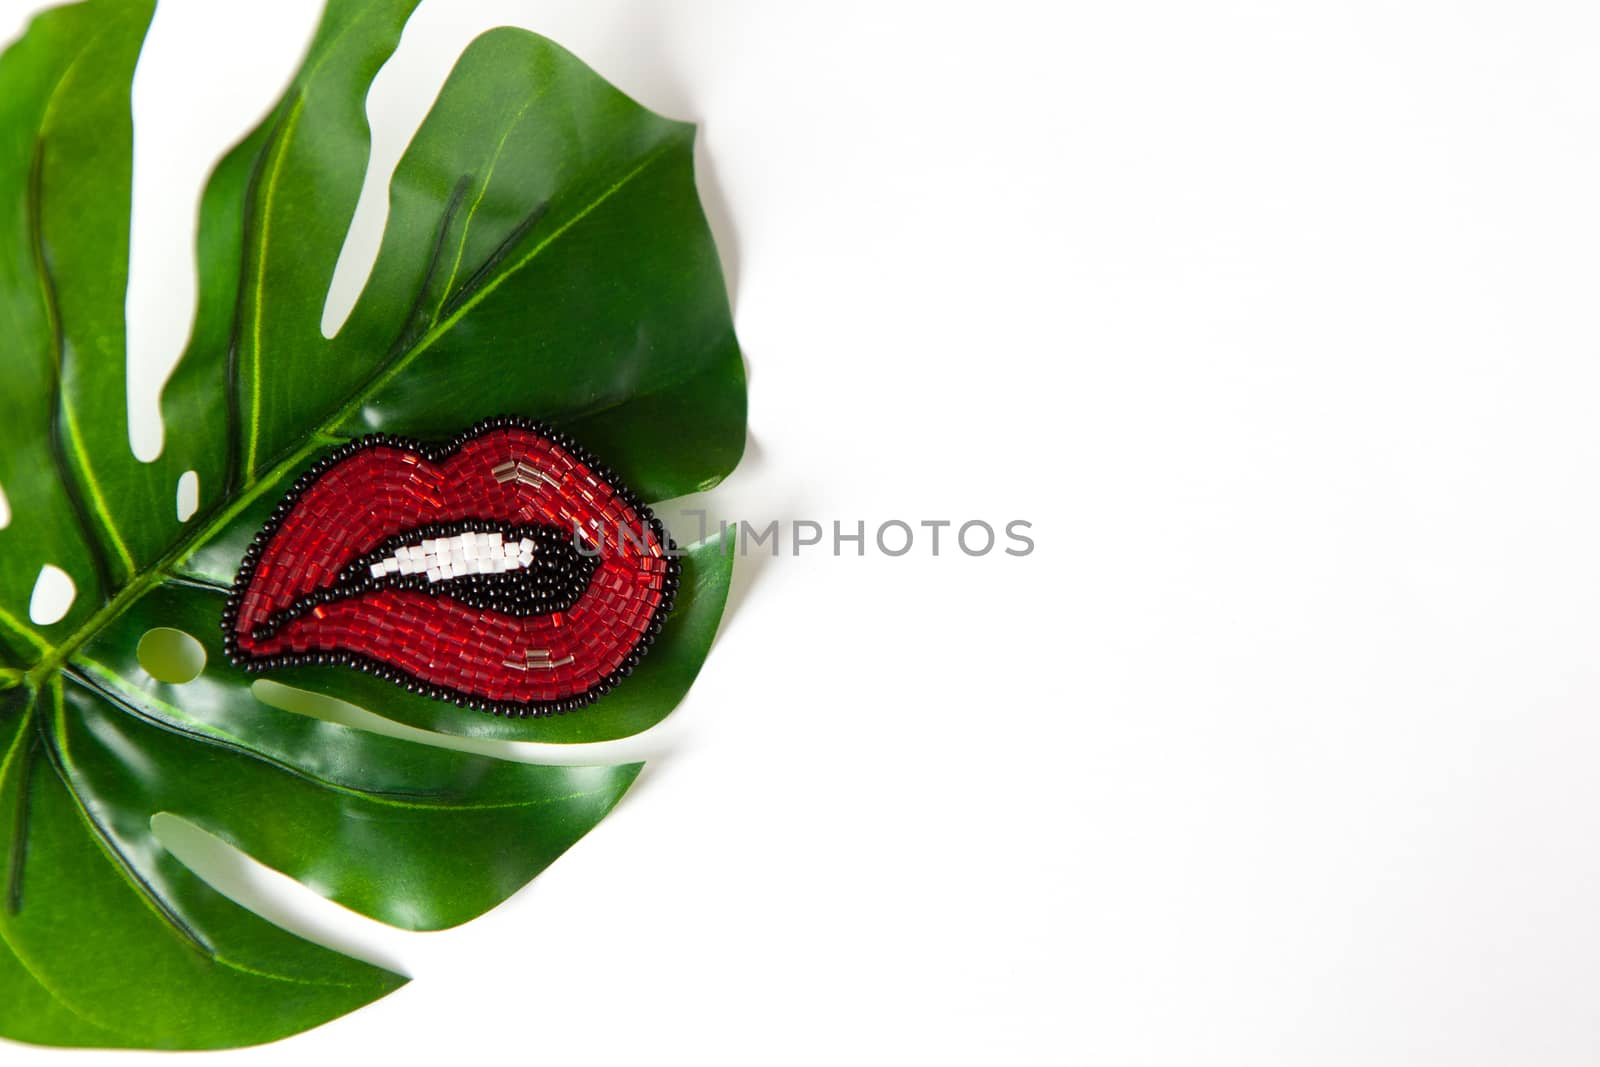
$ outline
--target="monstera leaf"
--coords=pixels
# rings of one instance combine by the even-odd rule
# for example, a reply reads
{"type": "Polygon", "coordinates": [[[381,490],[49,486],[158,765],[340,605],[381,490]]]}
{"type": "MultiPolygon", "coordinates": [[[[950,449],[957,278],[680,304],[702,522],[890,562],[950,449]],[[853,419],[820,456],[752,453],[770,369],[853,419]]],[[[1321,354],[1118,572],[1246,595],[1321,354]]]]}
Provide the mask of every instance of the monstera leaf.
{"type": "MultiPolygon", "coordinates": [[[[126,417],[124,319],[130,188],[130,78],[153,7],[149,0],[93,0],[42,14],[0,60],[0,476],[11,516],[0,534],[0,1035],[60,1045],[196,1048],[260,1043],[313,1026],[388,993],[405,979],[300,939],[222,896],[160,845],[151,819],[171,812],[357,912],[409,929],[438,929],[470,919],[504,900],[594,825],[619,799],[638,767],[535,767],[412,742],[415,731],[368,732],[274,706],[224,656],[217,623],[246,545],[298,473],[329,449],[369,431],[436,439],[501,412],[542,419],[580,440],[648,501],[708,488],[733,468],[744,444],[745,386],[719,265],[694,187],[691,129],[643,110],[553,43],[520,31],[491,31],[466,50],[397,169],[378,262],[347,323],[330,339],[320,329],[325,298],[367,163],[364,97],[416,0],[331,0],[301,69],[269,117],[218,164],[201,202],[199,302],[192,339],[164,394],[165,450],[150,464],[131,455],[126,417]],[[204,645],[205,668],[189,682],[160,681],[141,666],[140,643],[157,627],[183,630],[204,645]],[[66,572],[77,592],[64,618],[44,626],[30,612],[30,597],[46,566],[66,572]],[[198,508],[182,519],[175,501],[178,483],[198,484],[198,508]]],[[[414,727],[463,735],[563,742],[623,737],[659,721],[682,696],[706,654],[724,602],[731,563],[714,543],[687,552],[676,610],[641,667],[596,705],[561,717],[512,721],[438,702],[344,667],[304,667],[268,675],[282,685],[340,699],[414,727]]]]}

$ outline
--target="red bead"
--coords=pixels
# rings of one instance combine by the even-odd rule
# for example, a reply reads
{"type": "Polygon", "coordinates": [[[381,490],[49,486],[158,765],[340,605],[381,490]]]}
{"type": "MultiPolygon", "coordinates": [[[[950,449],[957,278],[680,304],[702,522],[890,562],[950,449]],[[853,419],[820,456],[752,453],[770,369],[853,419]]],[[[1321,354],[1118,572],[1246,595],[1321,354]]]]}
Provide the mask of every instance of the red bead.
{"type": "Polygon", "coordinates": [[[262,551],[239,572],[236,614],[228,619],[238,663],[269,658],[299,663],[325,653],[373,661],[461,698],[483,698],[539,714],[543,705],[591,698],[596,687],[615,679],[665,605],[663,578],[674,566],[647,510],[630,507],[625,491],[594,476],[587,460],[572,455],[531,426],[480,429],[451,454],[419,444],[369,445],[326,467],[291,499],[283,519],[266,530],[262,551]],[[465,603],[448,586],[389,574],[373,579],[362,559],[425,526],[486,523],[504,528],[554,525],[565,539],[581,528],[600,550],[588,583],[564,611],[516,615],[465,603]],[[301,612],[310,597],[330,598],[301,612]]]}

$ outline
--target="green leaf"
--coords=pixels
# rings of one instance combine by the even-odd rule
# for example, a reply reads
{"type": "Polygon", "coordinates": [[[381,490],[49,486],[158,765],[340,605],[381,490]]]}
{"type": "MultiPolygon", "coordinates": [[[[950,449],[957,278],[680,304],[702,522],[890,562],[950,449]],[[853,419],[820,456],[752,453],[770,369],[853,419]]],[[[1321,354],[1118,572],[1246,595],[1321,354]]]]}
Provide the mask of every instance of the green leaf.
{"type": "MultiPolygon", "coordinates": [[[[160,845],[151,820],[170,812],[359,913],[408,929],[438,929],[472,919],[516,891],[605,816],[639,768],[519,765],[302,715],[226,661],[217,622],[245,546],[297,475],[326,450],[371,430],[434,438],[501,412],[540,418],[572,433],[649,500],[713,486],[739,461],[745,435],[745,384],[719,263],[694,187],[691,128],[642,109],[552,42],[522,31],[493,30],[467,48],[394,174],[386,233],[372,275],[344,327],[329,339],[320,330],[326,294],[367,166],[366,94],[417,0],[331,0],[300,71],[268,117],[218,164],[201,200],[199,301],[192,338],[162,397],[166,447],[155,463],[138,462],[128,446],[124,325],[131,145],[129,85],[153,5],[145,0],[93,0],[43,13],[0,59],[0,328],[8,339],[0,401],[0,480],[14,517],[0,533],[0,1035],[45,1044],[166,1048],[225,1047],[267,1041],[311,1027],[386,994],[404,979],[298,938],[223,897],[160,845]],[[140,665],[139,642],[158,626],[194,635],[207,655],[199,677],[179,685],[157,680],[140,665]],[[78,593],[67,616],[48,626],[30,621],[29,596],[46,563],[67,571],[78,593]],[[181,522],[173,499],[180,475],[199,476],[200,512],[181,522]]],[[[657,723],[680,701],[706,657],[727,597],[732,555],[715,540],[688,551],[675,613],[639,669],[598,704],[563,717],[513,721],[438,703],[352,670],[306,667],[269,676],[312,699],[342,699],[412,727],[466,736],[569,742],[622,738],[657,723]]]]}
{"type": "Polygon", "coordinates": [[[0,981],[4,981],[4,1032],[14,1038],[51,1044],[147,1047],[212,1047],[265,1041],[316,1024],[335,1012],[356,1007],[398,986],[402,979],[296,939],[226,900],[153,843],[132,824],[133,810],[101,816],[84,767],[108,761],[108,752],[83,735],[109,719],[88,701],[65,702],[59,679],[0,727],[0,805],[13,822],[27,823],[26,872],[9,887],[6,908],[0,912],[0,981]]]}

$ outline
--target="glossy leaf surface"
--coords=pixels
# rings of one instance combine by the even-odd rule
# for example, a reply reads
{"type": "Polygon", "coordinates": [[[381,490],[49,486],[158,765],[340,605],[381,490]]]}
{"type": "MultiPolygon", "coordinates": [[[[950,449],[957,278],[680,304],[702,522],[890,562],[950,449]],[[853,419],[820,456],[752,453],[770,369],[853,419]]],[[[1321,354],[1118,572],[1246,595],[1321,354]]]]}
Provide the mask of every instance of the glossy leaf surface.
{"type": "MultiPolygon", "coordinates": [[[[42,14],[0,60],[0,328],[8,338],[0,403],[0,483],[13,513],[0,547],[0,1036],[48,1044],[166,1048],[226,1047],[270,1040],[313,1026],[386,994],[405,979],[305,941],[226,899],[159,842],[151,819],[169,812],[359,913],[408,929],[438,929],[468,920],[503,901],[600,821],[631,783],[639,767],[545,767],[509,762],[346,726],[273,706],[221,653],[217,620],[246,544],[298,474],[326,450],[367,431],[440,438],[500,412],[542,419],[572,433],[649,500],[710,487],[736,464],[744,444],[744,377],[717,256],[694,189],[691,128],[645,111],[555,44],[523,31],[494,30],[466,50],[395,172],[381,253],[347,323],[330,339],[320,332],[326,294],[367,166],[367,87],[397,43],[415,0],[331,0],[301,69],[271,114],[218,164],[201,202],[199,304],[192,338],[163,396],[165,448],[155,463],[139,463],[128,447],[124,324],[131,150],[129,84],[153,4],[132,0],[92,0],[42,14]],[[160,626],[198,638],[206,665],[192,681],[164,683],[140,666],[139,642],[160,626]],[[69,574],[77,594],[60,622],[34,623],[29,598],[46,563],[69,574]],[[199,479],[198,513],[181,521],[174,495],[186,471],[199,479]]],[[[338,667],[273,673],[271,681],[347,701],[409,726],[467,736],[565,742],[621,738],[659,722],[683,696],[708,652],[726,597],[732,559],[714,542],[687,553],[676,610],[639,670],[594,706],[567,716],[516,722],[462,709],[338,667]]]]}

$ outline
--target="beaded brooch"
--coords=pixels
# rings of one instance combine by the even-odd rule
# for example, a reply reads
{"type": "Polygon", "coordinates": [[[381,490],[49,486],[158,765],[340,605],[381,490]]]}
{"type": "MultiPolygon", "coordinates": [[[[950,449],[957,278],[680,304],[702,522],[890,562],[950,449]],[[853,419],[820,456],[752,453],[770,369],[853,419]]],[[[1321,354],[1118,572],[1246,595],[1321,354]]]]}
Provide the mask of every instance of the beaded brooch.
{"type": "Polygon", "coordinates": [[[246,552],[221,622],[231,662],[251,672],[304,664],[344,664],[462,706],[515,717],[546,716],[582,707],[606,694],[639,663],[670,611],[680,573],[674,545],[648,507],[565,435],[516,416],[483,421],[447,443],[431,445],[388,435],[367,436],[334,450],[301,476],[246,552]]]}

